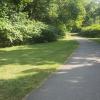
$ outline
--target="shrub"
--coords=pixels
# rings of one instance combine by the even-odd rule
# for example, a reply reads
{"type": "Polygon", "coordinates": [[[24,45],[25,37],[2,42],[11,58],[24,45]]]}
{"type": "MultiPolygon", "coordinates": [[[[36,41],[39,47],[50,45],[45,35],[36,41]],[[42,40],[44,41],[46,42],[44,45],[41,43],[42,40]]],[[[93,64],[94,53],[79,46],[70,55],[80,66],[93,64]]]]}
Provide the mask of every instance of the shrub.
{"type": "Polygon", "coordinates": [[[100,25],[94,25],[86,27],[85,27],[81,29],[80,35],[88,37],[96,38],[94,37],[100,37],[100,25]]]}
{"type": "Polygon", "coordinates": [[[67,26],[66,25],[62,23],[58,23],[57,26],[59,36],[65,36],[66,31],[68,31],[67,28],[67,26]]]}
{"type": "Polygon", "coordinates": [[[23,35],[21,31],[20,32],[19,27],[24,26],[22,25],[21,24],[16,22],[17,23],[13,23],[8,19],[4,18],[0,18],[0,43],[4,45],[5,46],[10,46],[17,43],[18,42],[19,43],[23,41],[23,35]]]}
{"type": "Polygon", "coordinates": [[[0,19],[0,43],[2,46],[5,45],[3,46],[10,45],[10,41],[12,41],[11,38],[12,32],[14,31],[12,26],[9,20],[4,18],[5,19],[1,18],[0,19]]]}
{"type": "Polygon", "coordinates": [[[41,43],[42,41],[42,43],[45,42],[49,42],[56,41],[59,35],[59,34],[56,28],[48,25],[48,27],[46,27],[46,28],[41,30],[41,34],[37,35],[34,35],[32,38],[33,42],[41,43]]]}
{"type": "Polygon", "coordinates": [[[58,30],[58,29],[52,26],[51,26],[39,21],[31,20],[28,18],[27,19],[27,14],[21,13],[17,14],[15,14],[11,16],[13,18],[9,19],[5,18],[0,18],[0,45],[6,46],[17,45],[23,44],[27,42],[33,42],[31,43],[35,42],[33,43],[38,42],[49,42],[57,40],[59,31],[58,30]]]}

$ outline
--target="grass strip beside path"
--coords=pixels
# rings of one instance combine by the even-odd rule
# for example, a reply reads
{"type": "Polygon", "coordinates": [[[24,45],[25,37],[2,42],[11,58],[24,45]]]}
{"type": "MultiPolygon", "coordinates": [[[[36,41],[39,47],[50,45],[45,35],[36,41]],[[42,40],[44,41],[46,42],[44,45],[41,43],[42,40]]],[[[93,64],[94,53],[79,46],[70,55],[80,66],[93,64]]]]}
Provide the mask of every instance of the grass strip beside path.
{"type": "Polygon", "coordinates": [[[1,48],[0,51],[0,100],[20,100],[33,89],[35,89],[39,86],[40,86],[43,81],[44,80],[54,71],[61,65],[64,63],[64,62],[70,55],[77,46],[77,42],[72,39],[73,38],[67,37],[67,39],[63,39],[56,42],[39,44],[30,45],[18,46],[5,48],[1,48]]]}
{"type": "Polygon", "coordinates": [[[92,38],[90,39],[96,42],[100,43],[100,38],[92,38]]]}

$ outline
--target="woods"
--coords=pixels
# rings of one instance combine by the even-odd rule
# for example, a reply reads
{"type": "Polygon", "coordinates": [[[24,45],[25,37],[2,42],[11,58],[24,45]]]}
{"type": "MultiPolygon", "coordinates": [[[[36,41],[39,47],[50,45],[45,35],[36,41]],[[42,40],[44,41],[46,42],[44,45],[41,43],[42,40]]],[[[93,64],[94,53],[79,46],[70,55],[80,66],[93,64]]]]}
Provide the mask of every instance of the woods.
{"type": "Polygon", "coordinates": [[[98,1],[88,0],[90,1],[84,0],[85,1],[81,0],[1,0],[0,3],[0,46],[3,47],[15,45],[25,44],[30,43],[34,43],[39,42],[37,43],[45,42],[49,42],[54,41],[63,36],[66,32],[67,31],[76,32],[81,31],[82,27],[90,26],[91,25],[96,24],[100,24],[100,2],[97,0],[98,1]]]}

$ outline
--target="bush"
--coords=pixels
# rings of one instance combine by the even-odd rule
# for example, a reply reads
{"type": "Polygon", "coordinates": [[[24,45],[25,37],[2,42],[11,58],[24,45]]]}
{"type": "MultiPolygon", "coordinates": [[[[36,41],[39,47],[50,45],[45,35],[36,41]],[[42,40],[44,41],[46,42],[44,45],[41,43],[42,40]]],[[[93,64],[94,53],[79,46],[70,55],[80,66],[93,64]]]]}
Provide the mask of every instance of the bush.
{"type": "Polygon", "coordinates": [[[91,26],[85,27],[81,29],[80,35],[83,36],[94,38],[96,37],[100,37],[100,25],[93,25],[91,26]]]}
{"type": "Polygon", "coordinates": [[[21,13],[17,14],[12,15],[12,18],[10,19],[4,18],[0,18],[0,45],[3,46],[1,45],[5,46],[18,45],[23,44],[29,42],[35,43],[36,42],[49,42],[57,40],[59,31],[58,30],[58,29],[52,26],[51,26],[39,21],[31,20],[28,18],[27,19],[27,14],[21,13]]]}
{"type": "Polygon", "coordinates": [[[63,36],[61,37],[65,36],[66,31],[68,31],[67,28],[67,26],[66,25],[62,23],[58,23],[57,26],[59,36],[63,36]]]}
{"type": "Polygon", "coordinates": [[[45,42],[49,42],[56,41],[59,35],[59,34],[56,28],[52,27],[48,25],[48,27],[45,27],[47,28],[40,30],[42,31],[41,34],[37,35],[34,35],[32,38],[33,42],[37,43],[35,42],[39,43],[43,42],[41,43],[45,42]]]}
{"type": "Polygon", "coordinates": [[[13,32],[13,28],[9,20],[7,19],[0,18],[0,45],[4,46],[3,45],[5,46],[10,45],[11,36],[12,34],[11,33],[13,32]]]}

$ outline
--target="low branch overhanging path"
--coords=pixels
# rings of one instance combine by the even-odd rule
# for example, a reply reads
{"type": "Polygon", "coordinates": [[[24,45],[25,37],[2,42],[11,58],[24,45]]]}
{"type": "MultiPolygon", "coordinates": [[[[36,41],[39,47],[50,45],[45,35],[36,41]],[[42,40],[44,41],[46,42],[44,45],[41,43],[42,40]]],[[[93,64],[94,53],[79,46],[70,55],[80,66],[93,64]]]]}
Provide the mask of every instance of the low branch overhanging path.
{"type": "Polygon", "coordinates": [[[37,89],[37,90],[32,92],[27,96],[26,96],[24,100],[100,100],[100,44],[98,44],[85,38],[82,38],[78,37],[76,38],[80,45],[78,49],[76,50],[70,58],[68,62],[62,66],[59,70],[42,85],[41,88],[37,89]]]}

